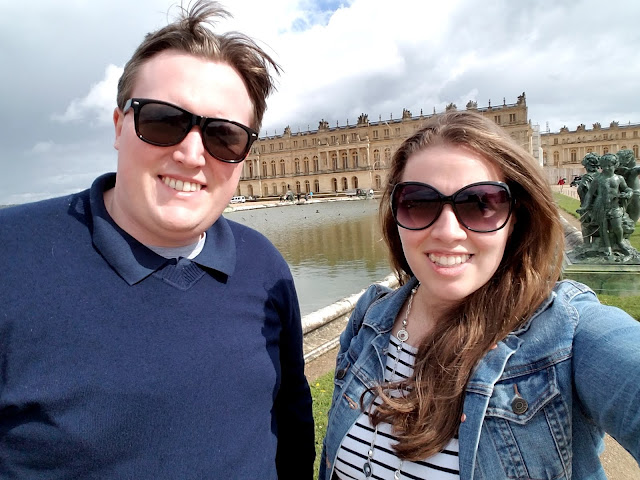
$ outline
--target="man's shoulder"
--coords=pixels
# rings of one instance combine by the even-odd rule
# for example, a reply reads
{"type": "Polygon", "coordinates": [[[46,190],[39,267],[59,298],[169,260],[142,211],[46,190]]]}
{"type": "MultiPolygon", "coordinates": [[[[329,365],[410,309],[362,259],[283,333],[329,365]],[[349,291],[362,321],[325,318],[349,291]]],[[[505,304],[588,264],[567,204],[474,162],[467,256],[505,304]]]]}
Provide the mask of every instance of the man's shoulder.
{"type": "Polygon", "coordinates": [[[0,214],[3,218],[18,217],[26,214],[30,215],[47,214],[63,209],[68,208],[73,204],[79,201],[89,200],[89,190],[86,190],[67,195],[55,197],[37,201],[8,206],[0,209],[0,214]]]}
{"type": "Polygon", "coordinates": [[[90,215],[89,198],[89,190],[35,202],[16,205],[0,209],[0,235],[6,234],[16,236],[22,231],[32,234],[39,232],[53,233],[51,227],[74,219],[83,224],[87,224],[87,219],[90,215]]]}

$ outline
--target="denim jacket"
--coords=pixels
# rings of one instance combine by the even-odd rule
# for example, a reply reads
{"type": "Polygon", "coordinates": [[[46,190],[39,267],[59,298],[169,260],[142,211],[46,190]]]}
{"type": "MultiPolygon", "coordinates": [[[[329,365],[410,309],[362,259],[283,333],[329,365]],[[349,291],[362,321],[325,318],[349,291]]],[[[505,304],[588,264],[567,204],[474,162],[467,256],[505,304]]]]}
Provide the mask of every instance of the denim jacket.
{"type": "MultiPolygon", "coordinates": [[[[524,325],[511,333],[479,361],[467,385],[463,408],[466,418],[459,428],[459,454],[460,476],[461,480],[530,479],[607,479],[598,458],[603,449],[603,438],[605,430],[633,455],[636,460],[640,460],[640,323],[621,310],[600,304],[592,291],[582,284],[565,280],[557,284],[549,297],[524,325]],[[515,387],[526,402],[516,401],[515,387]]],[[[329,480],[342,439],[361,413],[360,399],[364,391],[382,380],[390,334],[394,321],[416,280],[412,280],[397,290],[391,291],[379,285],[372,285],[360,298],[340,339],[340,350],[337,357],[334,383],[335,387],[321,459],[319,480],[329,480]]],[[[365,409],[373,400],[374,394],[368,391],[363,400],[365,409]]]]}

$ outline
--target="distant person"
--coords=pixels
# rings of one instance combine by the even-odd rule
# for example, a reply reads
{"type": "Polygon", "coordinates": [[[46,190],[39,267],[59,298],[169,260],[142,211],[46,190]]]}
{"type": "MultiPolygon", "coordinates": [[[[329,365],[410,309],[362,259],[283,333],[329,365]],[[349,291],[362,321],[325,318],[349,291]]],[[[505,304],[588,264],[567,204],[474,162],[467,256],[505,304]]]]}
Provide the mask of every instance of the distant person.
{"type": "Polygon", "coordinates": [[[564,185],[566,183],[566,179],[564,178],[560,178],[558,182],[558,185],[564,185]]]}
{"type": "Polygon", "coordinates": [[[402,143],[393,157],[380,206],[383,233],[401,287],[394,291],[374,284],[361,296],[342,335],[336,363],[335,386],[321,458],[319,479],[607,479],[599,460],[605,430],[640,461],[640,323],[621,310],[600,304],[590,287],[568,280],[558,282],[563,260],[563,230],[549,186],[537,162],[492,121],[473,112],[461,111],[434,116],[424,127],[402,143]]]}
{"type": "Polygon", "coordinates": [[[273,83],[268,69],[280,69],[250,38],[238,33],[217,34],[207,26],[228,14],[215,2],[197,0],[173,23],[146,36],[125,67],[119,83],[114,119],[117,173],[99,176],[88,191],[0,211],[0,270],[0,360],[0,477],[8,479],[311,479],[313,475],[314,435],[310,391],[303,372],[302,337],[299,307],[289,267],[271,243],[255,231],[220,216],[237,187],[243,162],[259,129],[273,83]]]}

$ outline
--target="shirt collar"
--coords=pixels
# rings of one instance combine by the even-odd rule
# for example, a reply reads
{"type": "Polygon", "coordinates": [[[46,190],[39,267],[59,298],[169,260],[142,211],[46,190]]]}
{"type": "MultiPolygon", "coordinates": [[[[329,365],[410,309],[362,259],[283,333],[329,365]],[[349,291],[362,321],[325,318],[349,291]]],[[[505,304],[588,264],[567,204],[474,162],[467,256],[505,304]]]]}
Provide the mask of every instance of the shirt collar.
{"type": "MultiPolygon", "coordinates": [[[[90,193],[91,212],[93,223],[92,240],[94,245],[110,265],[129,285],[133,285],[141,281],[166,264],[171,261],[155,253],[139,242],[117,225],[109,215],[104,204],[104,192],[114,187],[116,179],[114,172],[98,177],[91,186],[90,193]]],[[[221,216],[207,231],[205,244],[200,254],[192,261],[205,268],[218,271],[228,276],[235,272],[236,256],[235,239],[229,223],[221,216]]]]}

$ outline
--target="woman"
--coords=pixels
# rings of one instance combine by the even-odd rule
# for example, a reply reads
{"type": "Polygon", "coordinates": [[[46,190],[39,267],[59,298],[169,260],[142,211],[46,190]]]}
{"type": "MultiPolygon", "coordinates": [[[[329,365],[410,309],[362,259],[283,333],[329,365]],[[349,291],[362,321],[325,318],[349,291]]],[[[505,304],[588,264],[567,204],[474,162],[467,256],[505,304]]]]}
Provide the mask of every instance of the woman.
{"type": "Polygon", "coordinates": [[[598,458],[606,430],[639,460],[640,447],[640,324],[620,309],[601,305],[589,287],[568,280],[555,284],[561,272],[564,235],[549,188],[535,160],[489,120],[470,112],[451,112],[433,118],[427,126],[405,141],[394,155],[380,209],[384,237],[389,248],[393,266],[402,286],[394,292],[374,284],[360,299],[340,340],[332,405],[321,461],[320,480],[335,478],[420,479],[606,479],[598,458]]]}

